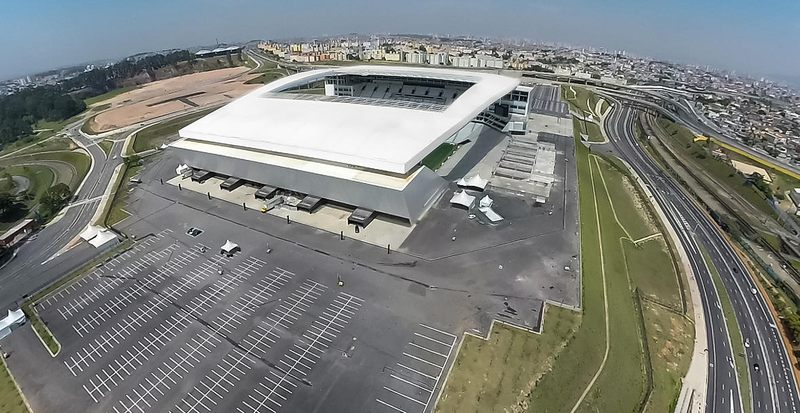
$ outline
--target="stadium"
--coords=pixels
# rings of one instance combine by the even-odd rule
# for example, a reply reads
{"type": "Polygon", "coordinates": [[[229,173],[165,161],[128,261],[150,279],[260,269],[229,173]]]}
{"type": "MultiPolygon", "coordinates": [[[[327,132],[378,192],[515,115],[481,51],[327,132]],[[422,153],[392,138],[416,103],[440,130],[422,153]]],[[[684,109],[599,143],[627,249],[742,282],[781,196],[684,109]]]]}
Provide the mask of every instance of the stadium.
{"type": "Polygon", "coordinates": [[[301,72],[263,86],[180,130],[180,139],[171,145],[179,159],[196,172],[231,177],[230,186],[240,180],[259,185],[262,193],[271,194],[277,190],[295,194],[300,201],[298,208],[311,208],[324,201],[353,208],[355,219],[367,219],[375,214],[382,214],[415,223],[448,187],[448,182],[420,162],[444,143],[456,139],[460,131],[475,123],[502,130],[515,115],[528,115],[529,88],[519,87],[519,79],[483,72],[391,66],[351,66],[301,72]]]}

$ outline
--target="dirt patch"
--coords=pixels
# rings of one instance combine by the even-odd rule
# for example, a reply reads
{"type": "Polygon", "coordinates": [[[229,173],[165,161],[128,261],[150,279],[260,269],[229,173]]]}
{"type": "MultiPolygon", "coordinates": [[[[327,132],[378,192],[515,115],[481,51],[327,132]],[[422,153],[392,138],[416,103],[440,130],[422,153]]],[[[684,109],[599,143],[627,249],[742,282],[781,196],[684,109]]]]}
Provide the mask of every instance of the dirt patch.
{"type": "Polygon", "coordinates": [[[90,119],[89,129],[95,133],[105,132],[196,107],[179,98],[189,95],[194,97],[190,101],[199,106],[209,106],[226,103],[260,86],[244,84],[254,76],[247,73],[249,69],[245,67],[234,67],[186,75],[150,83],[142,87],[116,96],[107,101],[111,108],[90,119]]]}

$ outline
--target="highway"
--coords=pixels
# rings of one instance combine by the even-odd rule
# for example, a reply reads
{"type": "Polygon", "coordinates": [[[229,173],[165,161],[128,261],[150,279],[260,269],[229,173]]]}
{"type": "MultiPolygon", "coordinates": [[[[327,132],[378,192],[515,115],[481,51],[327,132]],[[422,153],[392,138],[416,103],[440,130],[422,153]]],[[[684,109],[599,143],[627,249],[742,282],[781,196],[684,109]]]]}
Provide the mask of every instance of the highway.
{"type": "Polygon", "coordinates": [[[629,163],[649,188],[681,240],[700,288],[706,322],[705,328],[708,336],[709,374],[707,394],[707,412],[741,412],[743,408],[729,335],[721,308],[718,295],[700,249],[701,244],[710,256],[722,279],[724,286],[731,300],[746,347],[747,368],[751,376],[752,412],[796,412],[800,404],[796,384],[786,349],[771,313],[743,263],[728,244],[718,228],[695,203],[690,200],[676,182],[656,165],[636,142],[634,128],[638,111],[615,101],[614,109],[604,125],[614,152],[629,163]]]}
{"type": "Polygon", "coordinates": [[[63,131],[87,149],[92,159],[92,166],[72,203],[81,204],[69,208],[58,221],[50,224],[43,228],[16,250],[16,255],[0,272],[0,311],[17,307],[17,301],[53,282],[64,275],[66,270],[78,267],[97,253],[95,249],[84,244],[66,254],[50,259],[85,228],[94,214],[99,201],[112,177],[114,169],[122,162],[121,152],[123,141],[115,142],[108,157],[96,143],[82,135],[79,130],[84,119],[68,125],[63,131]]]}

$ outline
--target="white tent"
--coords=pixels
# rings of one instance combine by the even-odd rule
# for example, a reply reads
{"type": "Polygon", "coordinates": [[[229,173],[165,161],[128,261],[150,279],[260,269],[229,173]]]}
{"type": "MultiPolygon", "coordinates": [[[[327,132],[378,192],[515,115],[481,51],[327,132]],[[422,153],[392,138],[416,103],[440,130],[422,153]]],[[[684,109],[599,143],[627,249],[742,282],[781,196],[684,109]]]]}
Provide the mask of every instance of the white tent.
{"type": "Polygon", "coordinates": [[[225,244],[223,244],[220,248],[221,252],[225,254],[232,254],[236,251],[239,250],[239,245],[229,240],[226,240],[225,244]]]}
{"type": "Polygon", "coordinates": [[[178,175],[182,175],[182,174],[190,169],[188,165],[184,164],[180,164],[176,169],[176,174],[178,175]]]}
{"type": "Polygon", "coordinates": [[[498,222],[503,220],[504,218],[498,214],[490,207],[480,207],[479,210],[480,211],[492,222],[498,222]]]}
{"type": "Polygon", "coordinates": [[[475,175],[463,177],[457,181],[457,185],[461,187],[466,187],[478,189],[482,191],[484,190],[488,183],[488,180],[482,178],[477,174],[475,175]]]}
{"type": "Polygon", "coordinates": [[[115,240],[118,238],[114,232],[107,229],[102,229],[98,231],[96,236],[88,241],[93,247],[98,248],[107,243],[113,240],[115,240]]]}
{"type": "Polygon", "coordinates": [[[485,195],[479,202],[479,206],[481,207],[485,207],[487,208],[492,206],[493,204],[493,200],[487,195],[485,195]]]}
{"type": "Polygon", "coordinates": [[[13,311],[11,310],[8,311],[8,315],[4,318],[0,320],[0,339],[1,339],[9,335],[13,329],[24,324],[25,320],[25,316],[21,308],[13,311]]]}
{"type": "Polygon", "coordinates": [[[464,191],[455,192],[453,196],[450,201],[451,204],[459,205],[467,208],[471,208],[475,201],[475,197],[468,194],[464,191]]]}

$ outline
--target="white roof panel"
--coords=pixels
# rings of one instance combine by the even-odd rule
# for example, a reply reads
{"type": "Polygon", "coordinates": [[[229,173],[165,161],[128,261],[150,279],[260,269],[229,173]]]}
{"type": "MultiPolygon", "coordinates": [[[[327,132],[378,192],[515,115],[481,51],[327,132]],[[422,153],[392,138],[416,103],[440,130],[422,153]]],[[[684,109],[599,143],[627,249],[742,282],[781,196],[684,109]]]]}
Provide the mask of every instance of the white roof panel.
{"type": "Polygon", "coordinates": [[[180,137],[303,157],[403,174],[412,169],[420,160],[485,109],[517,86],[519,79],[481,72],[412,67],[376,66],[357,66],[308,71],[277,80],[254,91],[180,130],[180,137]],[[407,77],[469,82],[474,84],[442,111],[433,111],[387,106],[377,106],[330,101],[277,98],[273,93],[323,79],[327,76],[344,74],[407,77]]]}

